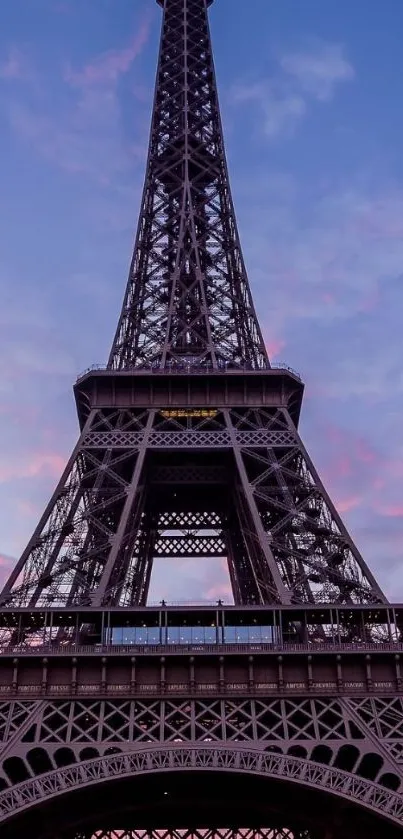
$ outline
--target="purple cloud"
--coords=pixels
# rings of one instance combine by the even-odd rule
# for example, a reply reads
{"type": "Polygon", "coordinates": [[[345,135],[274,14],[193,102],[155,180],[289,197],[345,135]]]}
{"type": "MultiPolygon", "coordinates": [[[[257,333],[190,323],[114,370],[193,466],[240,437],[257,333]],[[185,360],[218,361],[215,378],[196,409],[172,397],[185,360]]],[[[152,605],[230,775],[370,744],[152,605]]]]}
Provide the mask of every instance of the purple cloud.
{"type": "Polygon", "coordinates": [[[30,76],[30,72],[31,72],[27,58],[19,48],[13,46],[9,48],[7,56],[0,61],[0,79],[7,81],[26,81],[30,76]]]}
{"type": "Polygon", "coordinates": [[[120,76],[128,72],[134,61],[141,53],[148,40],[150,32],[150,19],[146,18],[140,23],[136,32],[128,46],[118,49],[110,50],[97,57],[91,62],[87,64],[79,71],[69,68],[65,71],[65,79],[69,84],[82,88],[87,88],[96,85],[109,86],[115,84],[120,76]]]}

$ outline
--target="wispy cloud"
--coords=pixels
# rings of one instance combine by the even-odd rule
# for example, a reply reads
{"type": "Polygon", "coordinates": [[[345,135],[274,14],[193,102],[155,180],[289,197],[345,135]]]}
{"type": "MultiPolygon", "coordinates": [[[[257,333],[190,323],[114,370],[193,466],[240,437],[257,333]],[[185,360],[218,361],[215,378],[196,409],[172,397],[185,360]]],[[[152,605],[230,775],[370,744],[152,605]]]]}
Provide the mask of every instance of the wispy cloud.
{"type": "Polygon", "coordinates": [[[52,452],[30,452],[28,456],[20,459],[16,457],[10,458],[8,463],[6,457],[0,467],[0,483],[6,482],[18,479],[30,479],[41,475],[59,479],[66,462],[62,455],[52,452]]]}
{"type": "Polygon", "coordinates": [[[5,554],[0,554],[0,589],[1,589],[10,573],[12,568],[17,560],[13,557],[9,556],[5,554]]]}
{"type": "Polygon", "coordinates": [[[37,149],[41,155],[53,164],[68,172],[85,174],[104,184],[109,184],[111,179],[122,167],[125,157],[119,125],[120,116],[118,103],[116,97],[108,91],[101,90],[95,91],[88,90],[81,98],[80,102],[61,110],[59,114],[38,111],[36,104],[13,103],[10,108],[10,122],[14,131],[37,149]]]}
{"type": "MultiPolygon", "coordinates": [[[[85,174],[104,185],[110,185],[119,173],[145,155],[146,127],[138,120],[138,139],[127,144],[124,134],[119,87],[119,80],[131,70],[134,62],[141,54],[148,40],[150,29],[150,15],[140,19],[133,35],[128,44],[118,48],[109,50],[94,58],[78,70],[70,64],[66,68],[55,67],[52,74],[43,75],[40,84],[40,94],[27,88],[24,95],[12,96],[7,105],[9,122],[13,131],[25,140],[47,160],[67,172],[85,174]],[[60,85],[64,85],[55,103],[51,81],[55,77],[60,85]]],[[[21,53],[14,51],[10,55],[0,71],[6,77],[27,80],[26,64],[21,53]]]]}
{"type": "MultiPolygon", "coordinates": [[[[249,272],[259,299],[259,308],[264,314],[263,323],[268,342],[275,338],[274,350],[280,341],[286,342],[288,352],[292,351],[294,342],[302,343],[313,373],[318,363],[327,361],[331,351],[338,369],[337,378],[329,379],[328,386],[335,394],[339,381],[356,393],[373,391],[385,381],[386,368],[396,363],[400,333],[398,312],[403,291],[403,192],[386,184],[375,185],[369,180],[359,179],[346,185],[328,182],[325,191],[320,183],[315,189],[294,182],[294,188],[285,188],[280,178],[277,185],[269,172],[266,178],[246,181],[239,186],[241,227],[249,272]],[[371,363],[362,365],[362,345],[366,345],[371,363]],[[320,357],[314,342],[314,328],[322,345],[320,357]],[[341,331],[342,322],[348,325],[353,317],[355,321],[353,330],[341,331]],[[382,309],[389,322],[387,331],[379,314],[382,309]],[[360,368],[353,366],[355,357],[360,368]]],[[[396,367],[395,387],[403,389],[403,376],[396,367]]]]}
{"type": "Polygon", "coordinates": [[[278,358],[282,354],[284,350],[286,345],[284,340],[275,338],[272,334],[266,342],[266,349],[270,359],[278,358]]]}
{"type": "Polygon", "coordinates": [[[338,85],[354,79],[354,68],[344,55],[344,50],[341,45],[312,40],[305,49],[279,56],[273,74],[257,81],[237,83],[232,92],[233,99],[236,104],[254,103],[260,110],[263,116],[263,130],[268,137],[273,138],[282,133],[291,133],[299,122],[307,113],[312,103],[329,101],[333,96],[338,85]]]}
{"type": "Polygon", "coordinates": [[[234,101],[239,104],[246,103],[255,103],[261,110],[263,114],[263,127],[265,134],[269,137],[274,137],[284,131],[293,130],[297,122],[306,114],[307,104],[303,96],[297,93],[283,89],[275,82],[270,80],[252,84],[238,84],[233,92],[234,101]]]}
{"type": "Polygon", "coordinates": [[[159,602],[162,598],[171,603],[180,602],[214,602],[220,598],[227,602],[232,602],[232,596],[227,563],[225,559],[206,558],[201,560],[189,558],[172,560],[168,559],[155,560],[152,574],[150,587],[149,602],[159,602]]]}
{"type": "Polygon", "coordinates": [[[344,183],[332,176],[315,184],[266,170],[266,175],[237,182],[241,234],[249,273],[269,351],[301,372],[307,386],[301,421],[301,434],[331,496],[342,515],[365,558],[390,596],[403,597],[403,582],[400,568],[403,539],[402,481],[403,477],[403,446],[401,430],[403,379],[401,360],[401,313],[403,305],[403,192],[397,183],[363,172],[344,183]]]}
{"type": "Polygon", "coordinates": [[[32,71],[27,57],[22,50],[14,46],[8,48],[8,54],[4,57],[0,58],[0,79],[7,81],[25,81],[30,78],[32,71]]]}
{"type": "Polygon", "coordinates": [[[149,37],[151,19],[147,18],[142,21],[128,46],[108,51],[97,57],[91,62],[87,63],[81,70],[75,70],[69,66],[65,72],[65,80],[71,85],[84,88],[96,85],[109,86],[114,85],[120,76],[128,72],[134,61],[141,53],[149,37]]]}
{"type": "Polygon", "coordinates": [[[347,60],[343,47],[339,44],[333,44],[314,40],[309,48],[284,55],[280,58],[280,65],[286,76],[293,80],[301,91],[311,97],[320,101],[326,101],[332,98],[338,85],[343,82],[351,81],[355,75],[354,66],[347,60]]]}
{"type": "Polygon", "coordinates": [[[396,584],[395,571],[401,561],[401,546],[403,542],[403,506],[401,502],[401,485],[403,474],[403,455],[397,452],[394,459],[385,451],[381,441],[376,440],[376,430],[371,423],[368,430],[357,433],[352,427],[342,426],[320,416],[317,408],[315,414],[310,416],[304,434],[313,459],[321,464],[320,473],[334,504],[343,517],[358,547],[362,551],[365,560],[377,575],[381,584],[394,598],[403,596],[403,581],[399,578],[397,590],[391,587],[396,584]]]}

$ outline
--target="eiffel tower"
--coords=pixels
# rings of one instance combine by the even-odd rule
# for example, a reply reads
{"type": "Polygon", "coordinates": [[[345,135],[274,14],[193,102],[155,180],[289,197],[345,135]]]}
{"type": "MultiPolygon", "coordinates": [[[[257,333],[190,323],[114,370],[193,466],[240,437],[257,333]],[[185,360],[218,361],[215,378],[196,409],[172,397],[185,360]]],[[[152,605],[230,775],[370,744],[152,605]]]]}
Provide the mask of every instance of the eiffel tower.
{"type": "Polygon", "coordinates": [[[389,604],[340,519],[297,433],[304,384],[292,369],[270,365],[253,304],[240,246],[227,172],[208,23],[209,0],[157,0],[164,13],[145,184],[133,257],[119,322],[106,369],[87,370],[74,385],[80,429],[79,440],[33,536],[2,591],[0,614],[0,819],[2,839],[320,839],[391,838],[403,836],[403,774],[402,637],[403,607],[389,604]],[[226,558],[235,604],[146,605],[154,559],[226,558]]]}

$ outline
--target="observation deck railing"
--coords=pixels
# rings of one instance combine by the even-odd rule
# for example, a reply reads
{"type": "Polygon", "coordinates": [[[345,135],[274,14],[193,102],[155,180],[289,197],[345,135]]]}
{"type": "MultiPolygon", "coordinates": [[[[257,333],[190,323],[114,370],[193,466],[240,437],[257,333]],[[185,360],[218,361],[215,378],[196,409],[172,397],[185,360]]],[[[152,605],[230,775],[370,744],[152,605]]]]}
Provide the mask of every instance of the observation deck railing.
{"type": "Polygon", "coordinates": [[[156,654],[193,654],[197,653],[210,654],[241,653],[241,654],[264,653],[284,654],[291,653],[310,654],[315,653],[377,653],[382,652],[403,653],[403,643],[398,641],[362,642],[336,642],[286,643],[237,643],[164,644],[91,644],[67,643],[0,645],[0,656],[21,655],[46,655],[53,654],[58,656],[107,654],[111,655],[156,654]]]}
{"type": "Polygon", "coordinates": [[[278,362],[269,364],[265,367],[261,367],[257,368],[248,363],[238,364],[231,362],[224,362],[215,368],[211,362],[178,362],[168,361],[163,368],[157,363],[128,366],[119,371],[101,364],[93,364],[77,375],[77,382],[84,378],[88,373],[99,371],[113,373],[119,372],[136,374],[147,373],[156,374],[160,373],[179,374],[232,373],[253,372],[257,373],[275,371],[281,371],[289,373],[302,382],[300,374],[293,368],[283,363],[278,362]]]}

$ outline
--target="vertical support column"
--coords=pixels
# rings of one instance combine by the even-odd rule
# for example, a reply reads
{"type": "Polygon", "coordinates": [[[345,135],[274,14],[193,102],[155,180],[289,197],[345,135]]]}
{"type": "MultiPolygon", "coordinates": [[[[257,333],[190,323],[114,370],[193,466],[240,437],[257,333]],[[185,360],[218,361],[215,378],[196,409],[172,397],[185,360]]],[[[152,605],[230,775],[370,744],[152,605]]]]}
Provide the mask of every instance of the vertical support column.
{"type": "Polygon", "coordinates": [[[248,657],[248,686],[250,691],[253,692],[254,688],[255,681],[254,676],[254,658],[252,655],[248,657]]]}
{"type": "Polygon", "coordinates": [[[368,691],[372,691],[373,687],[372,671],[371,660],[371,655],[367,654],[365,657],[366,676],[366,680],[367,686],[368,691]]]}
{"type": "Polygon", "coordinates": [[[284,688],[283,662],[283,657],[284,656],[280,655],[277,657],[278,667],[278,687],[280,692],[282,692],[284,688]]]}
{"type": "Polygon", "coordinates": [[[47,689],[48,671],[48,659],[43,657],[42,662],[42,671],[41,692],[42,694],[46,694],[47,689]]]}
{"type": "Polygon", "coordinates": [[[401,666],[400,661],[400,656],[399,654],[395,654],[395,665],[396,681],[396,685],[398,692],[401,692],[402,686],[401,666]]]}
{"type": "Polygon", "coordinates": [[[18,689],[18,666],[19,662],[18,658],[14,658],[13,661],[12,687],[12,689],[13,693],[17,693],[18,689]]]}
{"type": "Polygon", "coordinates": [[[72,660],[71,682],[71,690],[73,695],[77,693],[77,658],[73,657],[72,660]]]}
{"type": "Polygon", "coordinates": [[[165,693],[166,687],[166,660],[164,656],[163,655],[160,659],[160,690],[162,694],[165,693]]]}
{"type": "Polygon", "coordinates": [[[337,688],[339,692],[343,692],[343,682],[342,661],[341,656],[339,653],[336,657],[337,680],[337,688]]]}
{"type": "Polygon", "coordinates": [[[131,662],[130,684],[130,691],[132,694],[135,693],[136,689],[136,658],[132,656],[130,660],[131,662]]]}
{"type": "Polygon", "coordinates": [[[264,590],[263,581],[257,578],[256,570],[252,564],[251,568],[261,604],[279,600],[283,604],[291,604],[291,592],[285,587],[276,562],[269,545],[268,536],[263,526],[256,504],[251,485],[248,478],[242,455],[241,449],[237,441],[229,410],[224,410],[224,414],[226,423],[231,439],[234,455],[243,492],[248,506],[256,540],[263,555],[272,583],[272,592],[264,590]]]}
{"type": "Polygon", "coordinates": [[[106,657],[102,657],[101,662],[101,692],[102,694],[106,693],[107,687],[107,659],[106,657]]]}
{"type": "Polygon", "coordinates": [[[311,690],[313,686],[313,670],[312,659],[312,655],[308,655],[307,660],[308,683],[308,690],[311,690]]]}
{"type": "Polygon", "coordinates": [[[194,658],[192,655],[189,659],[189,682],[190,690],[193,694],[195,690],[195,673],[194,658]]]}
{"type": "Polygon", "coordinates": [[[99,607],[102,605],[107,591],[118,556],[119,551],[123,543],[130,516],[133,510],[133,506],[138,490],[139,482],[143,467],[148,443],[149,435],[154,423],[155,412],[154,410],[149,413],[147,421],[130,485],[120,520],[119,525],[115,534],[107,562],[103,570],[101,579],[97,589],[92,597],[92,605],[99,607]]]}
{"type": "Polygon", "coordinates": [[[225,660],[223,656],[219,656],[219,691],[223,693],[225,686],[225,675],[224,664],[225,660]]]}

